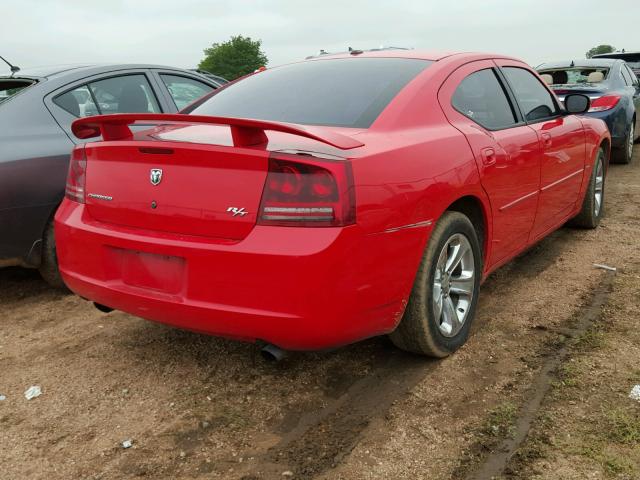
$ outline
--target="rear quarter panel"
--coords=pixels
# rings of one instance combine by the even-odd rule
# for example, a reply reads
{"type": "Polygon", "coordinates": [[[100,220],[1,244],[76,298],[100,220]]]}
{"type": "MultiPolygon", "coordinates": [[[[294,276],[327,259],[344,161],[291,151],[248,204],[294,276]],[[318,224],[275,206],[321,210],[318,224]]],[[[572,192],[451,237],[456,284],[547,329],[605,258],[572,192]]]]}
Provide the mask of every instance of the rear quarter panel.
{"type": "MultiPolygon", "coordinates": [[[[378,150],[374,155],[353,160],[353,168],[356,187],[357,221],[363,232],[360,249],[371,252],[369,256],[356,256],[360,264],[352,266],[369,276],[360,287],[367,290],[367,297],[386,302],[401,300],[393,328],[399,322],[411,290],[415,276],[434,225],[452,203],[464,196],[474,196],[482,203],[486,218],[490,218],[488,202],[480,185],[478,170],[469,147],[461,133],[448,124],[394,133],[388,138],[384,135],[367,140],[364,135],[360,138],[368,145],[375,141],[388,143],[390,148],[378,150]]],[[[484,231],[490,236],[491,225],[489,221],[484,231]]]]}

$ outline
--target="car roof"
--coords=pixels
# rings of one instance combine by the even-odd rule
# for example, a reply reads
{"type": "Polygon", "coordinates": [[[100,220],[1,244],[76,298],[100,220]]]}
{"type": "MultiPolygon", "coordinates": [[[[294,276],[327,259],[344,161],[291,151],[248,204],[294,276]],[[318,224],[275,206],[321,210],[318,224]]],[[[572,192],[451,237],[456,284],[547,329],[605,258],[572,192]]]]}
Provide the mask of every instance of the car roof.
{"type": "Polygon", "coordinates": [[[593,58],[603,58],[620,59],[624,60],[630,57],[636,57],[640,56],[640,51],[626,51],[624,52],[614,52],[594,55],[593,58]]]}
{"type": "Polygon", "coordinates": [[[551,62],[541,64],[536,67],[537,70],[551,68],[561,68],[572,67],[572,62],[574,67],[580,68],[581,67],[610,67],[622,60],[612,59],[599,58],[597,59],[584,59],[570,60],[551,62]]]}
{"type": "Polygon", "coordinates": [[[395,58],[420,59],[424,60],[437,61],[454,56],[460,57],[465,56],[473,57],[482,56],[489,58],[512,58],[507,56],[487,53],[431,50],[409,49],[384,49],[362,50],[355,49],[349,52],[329,53],[309,57],[308,60],[317,60],[335,58],[362,57],[395,58]]]}
{"type": "Polygon", "coordinates": [[[5,75],[0,75],[0,79],[9,77],[18,78],[51,79],[63,76],[75,76],[82,77],[112,71],[130,69],[150,69],[148,68],[184,71],[188,71],[185,69],[161,65],[147,64],[71,64],[67,65],[56,65],[26,68],[17,72],[12,76],[8,73],[5,75]]]}

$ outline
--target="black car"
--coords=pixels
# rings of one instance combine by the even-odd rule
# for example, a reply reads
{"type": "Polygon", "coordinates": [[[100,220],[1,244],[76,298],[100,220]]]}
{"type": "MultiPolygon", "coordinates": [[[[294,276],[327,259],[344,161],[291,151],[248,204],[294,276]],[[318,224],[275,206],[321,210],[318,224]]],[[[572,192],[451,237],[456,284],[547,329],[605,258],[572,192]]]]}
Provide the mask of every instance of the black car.
{"type": "Polygon", "coordinates": [[[615,59],[620,59],[625,61],[629,66],[634,73],[640,78],[640,52],[626,52],[617,52],[602,54],[594,55],[593,58],[596,59],[604,58],[615,59]]]}
{"type": "Polygon", "coordinates": [[[52,222],[52,218],[64,195],[69,153],[78,140],[71,132],[70,125],[78,117],[114,113],[175,113],[222,84],[213,79],[188,70],[148,65],[85,65],[81,66],[64,66],[18,71],[12,75],[0,76],[0,267],[15,265],[39,268],[43,277],[52,285],[62,286],[57,269],[52,222]]]}
{"type": "Polygon", "coordinates": [[[640,134],[640,81],[624,60],[599,58],[541,64],[536,68],[545,82],[549,84],[561,101],[569,93],[579,93],[587,95],[591,98],[591,105],[587,115],[605,120],[611,134],[613,151],[612,159],[620,163],[630,163],[633,153],[634,141],[640,134]]]}

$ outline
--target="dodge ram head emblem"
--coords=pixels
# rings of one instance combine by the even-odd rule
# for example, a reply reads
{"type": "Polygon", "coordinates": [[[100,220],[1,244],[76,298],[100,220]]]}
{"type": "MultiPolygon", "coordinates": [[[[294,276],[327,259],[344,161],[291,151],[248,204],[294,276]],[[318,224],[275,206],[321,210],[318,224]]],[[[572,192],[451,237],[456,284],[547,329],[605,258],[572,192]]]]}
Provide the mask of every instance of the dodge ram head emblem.
{"type": "Polygon", "coordinates": [[[150,181],[153,186],[157,185],[161,182],[163,173],[162,169],[151,169],[150,172],[150,181]]]}

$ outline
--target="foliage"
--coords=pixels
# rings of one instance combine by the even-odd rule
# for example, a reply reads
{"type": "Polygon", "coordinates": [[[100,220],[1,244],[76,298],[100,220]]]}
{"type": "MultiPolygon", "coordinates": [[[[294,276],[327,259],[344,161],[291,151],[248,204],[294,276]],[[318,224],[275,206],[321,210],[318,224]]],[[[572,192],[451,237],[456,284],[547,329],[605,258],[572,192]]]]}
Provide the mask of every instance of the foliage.
{"type": "Polygon", "coordinates": [[[230,40],[222,43],[214,43],[211,47],[204,50],[205,58],[199,63],[199,68],[221,76],[229,80],[233,80],[237,78],[252,72],[259,68],[267,65],[268,60],[266,55],[261,49],[261,40],[253,40],[249,37],[239,36],[232,36],[230,40]]]}
{"type": "Polygon", "coordinates": [[[595,55],[615,52],[615,47],[611,45],[602,44],[592,48],[588,51],[586,53],[586,58],[591,58],[595,55]]]}

